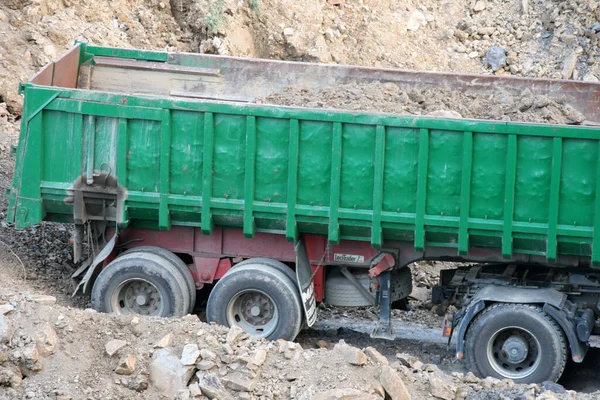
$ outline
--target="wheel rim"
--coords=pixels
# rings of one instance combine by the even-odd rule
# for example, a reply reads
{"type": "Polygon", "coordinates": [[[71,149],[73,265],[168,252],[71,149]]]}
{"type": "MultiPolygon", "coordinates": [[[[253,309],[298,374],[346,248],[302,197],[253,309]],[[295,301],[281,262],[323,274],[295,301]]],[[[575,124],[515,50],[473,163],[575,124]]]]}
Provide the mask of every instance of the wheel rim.
{"type": "Polygon", "coordinates": [[[277,306],[270,296],[263,292],[258,290],[245,290],[235,295],[230,301],[227,308],[227,321],[230,326],[237,325],[245,331],[255,337],[267,338],[276,329],[279,319],[279,315],[277,306]]]}
{"type": "Polygon", "coordinates": [[[529,331],[520,327],[512,326],[500,329],[494,334],[488,342],[487,351],[488,359],[493,369],[502,376],[513,380],[526,378],[533,373],[538,368],[541,358],[541,347],[539,342],[535,336],[529,331]]]}
{"type": "Polygon", "coordinates": [[[121,283],[114,292],[111,299],[112,307],[113,311],[122,314],[136,314],[148,316],[159,316],[163,314],[164,303],[160,292],[154,284],[144,279],[131,279],[121,283]]]}

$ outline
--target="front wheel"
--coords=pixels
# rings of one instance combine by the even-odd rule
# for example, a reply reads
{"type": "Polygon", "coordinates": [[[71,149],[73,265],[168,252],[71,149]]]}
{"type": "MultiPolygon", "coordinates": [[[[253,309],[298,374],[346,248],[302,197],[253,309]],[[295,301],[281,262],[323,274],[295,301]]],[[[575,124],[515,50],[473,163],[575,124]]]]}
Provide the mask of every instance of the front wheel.
{"type": "Polygon", "coordinates": [[[227,326],[237,325],[252,336],[272,340],[282,339],[293,340],[299,331],[302,321],[302,310],[297,289],[283,273],[264,265],[256,264],[247,264],[232,269],[216,283],[209,297],[207,307],[207,317],[208,321],[227,326]]]}
{"type": "Polygon", "coordinates": [[[466,356],[469,369],[481,377],[491,376],[500,379],[511,379],[518,383],[537,383],[545,381],[555,381],[559,379],[565,367],[567,358],[567,347],[564,335],[557,323],[538,306],[522,304],[511,304],[499,303],[486,308],[474,321],[469,328],[466,335],[466,356]]]}

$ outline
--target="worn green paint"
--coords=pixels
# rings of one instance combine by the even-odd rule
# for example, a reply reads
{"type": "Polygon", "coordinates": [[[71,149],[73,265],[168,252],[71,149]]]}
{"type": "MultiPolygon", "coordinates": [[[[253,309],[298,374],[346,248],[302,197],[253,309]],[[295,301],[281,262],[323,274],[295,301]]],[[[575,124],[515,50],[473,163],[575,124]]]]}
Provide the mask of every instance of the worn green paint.
{"type": "MultiPolygon", "coordinates": [[[[8,219],[21,229],[46,220],[69,221],[72,213],[71,204],[63,202],[77,177],[110,171],[127,191],[122,227],[130,224],[168,231],[173,225],[197,226],[210,235],[215,225],[240,227],[248,238],[261,231],[283,234],[292,241],[301,233],[325,234],[333,244],[345,239],[367,241],[377,248],[392,240],[412,241],[418,251],[433,245],[454,248],[458,254],[467,255],[473,247],[500,248],[505,258],[520,253],[546,256],[551,263],[561,255],[590,256],[595,266],[600,264],[600,130],[596,128],[398,116],[325,110],[312,110],[237,103],[121,95],[24,84],[24,112],[14,180],[9,195],[8,219]]],[[[173,63],[168,53],[101,48],[82,46],[82,60],[99,55],[173,63]]]]}

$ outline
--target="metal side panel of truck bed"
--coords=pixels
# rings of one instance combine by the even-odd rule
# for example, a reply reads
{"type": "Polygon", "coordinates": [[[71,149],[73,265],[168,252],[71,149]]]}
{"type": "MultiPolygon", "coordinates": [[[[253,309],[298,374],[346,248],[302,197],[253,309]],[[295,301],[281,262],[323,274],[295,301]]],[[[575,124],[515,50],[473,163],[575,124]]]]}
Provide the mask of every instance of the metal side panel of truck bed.
{"type": "Polygon", "coordinates": [[[351,81],[392,81],[406,84],[447,85],[458,90],[487,90],[491,87],[530,88],[540,93],[565,95],[593,120],[598,116],[598,85],[589,83],[415,72],[105,48],[79,44],[61,59],[50,65],[22,88],[25,100],[13,185],[9,190],[8,219],[22,229],[44,220],[75,221],[98,218],[119,224],[167,230],[173,225],[197,226],[209,235],[215,226],[240,227],[248,238],[259,232],[279,233],[292,240],[302,233],[327,235],[332,244],[342,239],[369,241],[376,249],[389,241],[410,241],[419,252],[428,246],[455,248],[458,255],[468,255],[472,248],[501,249],[502,255],[525,254],[543,256],[552,264],[564,256],[600,263],[600,129],[595,126],[567,126],[409,116],[252,104],[253,99],[293,86],[315,89],[351,81]]]}

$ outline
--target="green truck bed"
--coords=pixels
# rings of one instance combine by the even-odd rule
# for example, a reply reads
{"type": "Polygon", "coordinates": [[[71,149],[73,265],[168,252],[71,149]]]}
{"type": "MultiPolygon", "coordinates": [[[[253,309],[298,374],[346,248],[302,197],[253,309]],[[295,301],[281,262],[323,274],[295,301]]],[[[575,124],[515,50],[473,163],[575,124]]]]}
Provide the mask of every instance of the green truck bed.
{"type": "Polygon", "coordinates": [[[368,241],[377,249],[389,241],[411,241],[419,252],[428,246],[455,247],[457,254],[467,255],[474,247],[500,249],[507,259],[517,253],[545,256],[551,264],[563,256],[574,256],[600,265],[600,131],[597,126],[566,126],[392,115],[252,104],[256,97],[275,93],[289,86],[318,89],[350,82],[386,81],[410,85],[448,86],[457,90],[484,91],[500,87],[563,96],[592,121],[599,120],[599,85],[591,83],[417,72],[107,48],[79,44],[58,61],[51,64],[21,87],[25,100],[13,185],[9,190],[8,218],[19,230],[46,220],[67,222],[98,219],[112,221],[120,227],[133,226],[169,230],[172,225],[198,226],[208,235],[216,225],[242,228],[248,238],[259,232],[279,233],[292,240],[302,233],[327,235],[333,244],[342,239],[368,241]]]}

